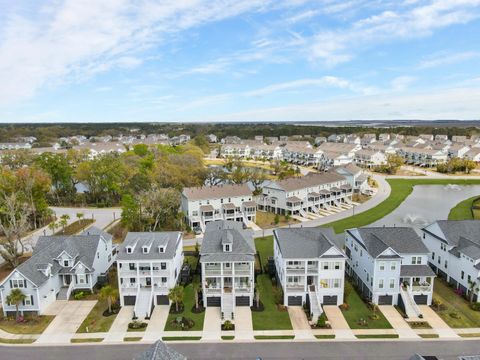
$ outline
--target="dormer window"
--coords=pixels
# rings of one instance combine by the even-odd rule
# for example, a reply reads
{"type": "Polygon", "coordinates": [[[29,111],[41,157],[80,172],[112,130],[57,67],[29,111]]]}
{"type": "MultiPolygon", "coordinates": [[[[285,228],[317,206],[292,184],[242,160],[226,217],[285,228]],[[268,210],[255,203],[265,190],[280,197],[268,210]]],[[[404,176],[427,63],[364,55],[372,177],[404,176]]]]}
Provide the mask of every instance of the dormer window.
{"type": "Polygon", "coordinates": [[[149,248],[147,246],[143,246],[142,248],[142,252],[145,254],[149,252],[149,248]]]}
{"type": "Polygon", "coordinates": [[[133,248],[129,246],[127,247],[126,248],[126,252],[130,254],[133,252],[133,248]]]}
{"type": "Polygon", "coordinates": [[[69,260],[64,260],[63,263],[65,267],[68,267],[69,265],[69,260]]]}
{"type": "Polygon", "coordinates": [[[164,253],[165,251],[165,247],[164,246],[160,246],[159,249],[159,253],[164,253]]]}
{"type": "Polygon", "coordinates": [[[224,244],[224,252],[231,252],[231,244],[224,244]]]}

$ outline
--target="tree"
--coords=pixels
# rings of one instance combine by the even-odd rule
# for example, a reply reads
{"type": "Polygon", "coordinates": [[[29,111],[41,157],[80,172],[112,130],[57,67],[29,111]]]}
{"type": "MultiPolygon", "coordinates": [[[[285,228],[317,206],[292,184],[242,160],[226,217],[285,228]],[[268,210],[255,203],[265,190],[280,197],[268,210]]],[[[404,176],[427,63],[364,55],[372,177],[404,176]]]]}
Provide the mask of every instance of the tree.
{"type": "Polygon", "coordinates": [[[140,207],[136,200],[131,195],[127,194],[123,196],[121,204],[122,205],[121,222],[124,227],[131,231],[140,231],[144,229],[142,225],[140,207]]]}
{"type": "Polygon", "coordinates": [[[144,230],[156,231],[166,227],[174,228],[178,227],[176,223],[179,217],[180,199],[180,195],[179,191],[172,189],[159,188],[154,185],[151,189],[139,195],[138,199],[138,203],[142,205],[141,218],[144,230]]]}
{"type": "Polygon", "coordinates": [[[266,174],[264,170],[259,168],[254,168],[249,171],[248,175],[248,181],[253,185],[254,189],[253,194],[256,195],[260,195],[262,192],[262,186],[264,182],[267,178],[266,174]]]}
{"type": "Polygon", "coordinates": [[[64,214],[60,216],[60,220],[59,223],[62,227],[63,232],[65,232],[65,227],[67,226],[69,218],[71,217],[67,214],[64,214]]]}
{"type": "Polygon", "coordinates": [[[473,303],[473,299],[475,294],[479,291],[479,287],[476,281],[468,280],[469,299],[470,303],[473,303]]]}
{"type": "Polygon", "coordinates": [[[19,316],[19,306],[26,298],[26,296],[20,289],[16,288],[12,289],[10,293],[6,298],[7,303],[11,305],[15,305],[16,311],[16,318],[18,322],[19,316]]]}
{"type": "Polygon", "coordinates": [[[199,308],[199,295],[200,285],[198,276],[195,276],[193,280],[192,285],[194,293],[195,301],[195,309],[198,310],[199,308]]]}
{"type": "Polygon", "coordinates": [[[169,292],[168,297],[171,301],[175,303],[176,311],[177,312],[179,312],[179,303],[183,303],[184,290],[183,286],[177,285],[176,286],[170,289],[169,292]]]}
{"type": "Polygon", "coordinates": [[[395,174],[398,170],[404,163],[404,158],[398,155],[392,154],[390,154],[387,158],[387,164],[389,169],[389,173],[391,174],[395,174]]]}
{"type": "Polygon", "coordinates": [[[59,204],[67,203],[72,201],[76,193],[75,187],[76,183],[73,176],[73,168],[66,154],[55,154],[46,152],[41,154],[35,159],[35,163],[41,168],[48,173],[52,182],[52,192],[56,203],[59,204]]]}
{"type": "Polygon", "coordinates": [[[215,166],[215,167],[210,168],[208,172],[205,180],[207,185],[214,186],[222,184],[228,178],[228,174],[220,167],[215,166]]]}
{"type": "Polygon", "coordinates": [[[118,299],[119,294],[118,289],[116,289],[109,285],[106,285],[100,289],[100,294],[99,292],[100,299],[105,300],[107,301],[109,314],[110,313],[112,313],[112,304],[116,302],[118,299]]]}
{"type": "Polygon", "coordinates": [[[57,223],[54,221],[53,221],[49,223],[48,227],[52,232],[52,234],[56,232],[55,231],[58,227],[57,223]]]}

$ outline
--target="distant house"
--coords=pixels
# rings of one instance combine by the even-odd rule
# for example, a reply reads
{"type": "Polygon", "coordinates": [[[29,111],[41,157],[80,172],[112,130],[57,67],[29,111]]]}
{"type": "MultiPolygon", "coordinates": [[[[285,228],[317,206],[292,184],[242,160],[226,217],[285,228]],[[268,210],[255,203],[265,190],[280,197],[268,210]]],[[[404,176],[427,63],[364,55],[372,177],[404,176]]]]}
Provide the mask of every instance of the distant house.
{"type": "Polygon", "coordinates": [[[339,305],[343,303],[345,266],[346,255],[335,245],[333,239],[335,235],[331,228],[293,228],[289,229],[274,229],[274,258],[277,276],[283,291],[283,303],[288,306],[301,306],[307,303],[314,322],[323,312],[322,305],[339,305]]]}
{"type": "Polygon", "coordinates": [[[437,134],[436,136],[435,134],[434,140],[437,141],[447,141],[448,139],[448,135],[444,134],[437,134]]]}
{"type": "Polygon", "coordinates": [[[456,157],[463,158],[467,154],[470,149],[470,147],[465,145],[466,144],[462,144],[458,143],[460,144],[454,144],[449,147],[448,152],[449,157],[456,157]]]}
{"type": "Polygon", "coordinates": [[[207,140],[211,143],[217,143],[218,140],[216,135],[214,134],[210,134],[207,136],[207,140]]]}
{"type": "Polygon", "coordinates": [[[101,276],[105,276],[108,270],[115,260],[115,252],[112,243],[112,236],[96,228],[90,228],[80,235],[62,236],[40,236],[31,257],[11,272],[0,284],[0,296],[3,306],[3,311],[5,316],[15,313],[15,305],[7,303],[6,298],[13,289],[20,289],[27,298],[20,304],[19,309],[22,314],[43,314],[47,307],[57,300],[68,300],[73,290],[92,290],[101,276]]]}
{"type": "Polygon", "coordinates": [[[220,307],[224,320],[234,320],[236,306],[253,306],[255,277],[254,279],[255,256],[256,252],[252,231],[243,229],[242,225],[238,222],[221,220],[208,223],[200,250],[200,260],[201,266],[203,303],[208,307],[220,307]]]}
{"type": "Polygon", "coordinates": [[[149,317],[154,305],[169,305],[168,291],[177,284],[183,262],[183,238],[181,232],[129,232],[119,248],[117,260],[119,289],[120,293],[120,302],[122,306],[130,305],[134,307],[134,314],[140,318],[149,317]]]}
{"type": "Polygon", "coordinates": [[[452,142],[457,143],[465,143],[467,141],[467,137],[465,136],[454,135],[453,137],[452,135],[452,142]]]}
{"type": "Polygon", "coordinates": [[[370,189],[368,182],[368,175],[364,173],[362,169],[357,166],[353,164],[347,164],[347,165],[334,168],[337,173],[345,177],[349,185],[353,188],[354,192],[363,192],[370,189]]]}
{"type": "Polygon", "coordinates": [[[354,162],[359,166],[367,168],[371,168],[387,164],[387,158],[384,152],[376,150],[363,149],[356,152],[355,155],[354,162]]]}
{"type": "Polygon", "coordinates": [[[480,162],[480,148],[474,147],[465,153],[464,157],[468,159],[472,160],[476,162],[480,162]]]}

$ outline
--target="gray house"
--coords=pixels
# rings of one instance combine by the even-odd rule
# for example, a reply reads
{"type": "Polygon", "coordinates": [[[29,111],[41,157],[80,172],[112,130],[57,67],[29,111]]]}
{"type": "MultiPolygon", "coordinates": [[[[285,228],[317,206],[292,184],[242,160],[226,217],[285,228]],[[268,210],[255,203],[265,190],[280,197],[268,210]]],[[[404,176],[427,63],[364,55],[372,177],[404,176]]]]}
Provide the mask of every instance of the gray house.
{"type": "Polygon", "coordinates": [[[19,288],[27,297],[19,308],[22,314],[34,313],[41,315],[49,305],[57,300],[67,300],[73,290],[91,290],[96,284],[99,276],[105,275],[115,260],[115,252],[112,243],[112,236],[96,228],[91,228],[80,235],[64,236],[41,236],[38,240],[31,257],[11,272],[0,284],[0,298],[2,302],[4,315],[14,312],[16,307],[7,303],[6,298],[10,293],[12,289],[19,288]]]}
{"type": "Polygon", "coordinates": [[[256,251],[252,231],[244,229],[240,222],[221,220],[208,223],[202,243],[200,253],[200,260],[202,268],[202,279],[203,301],[206,306],[220,306],[224,319],[233,319],[236,306],[252,306],[254,290],[254,267],[256,251]]]}

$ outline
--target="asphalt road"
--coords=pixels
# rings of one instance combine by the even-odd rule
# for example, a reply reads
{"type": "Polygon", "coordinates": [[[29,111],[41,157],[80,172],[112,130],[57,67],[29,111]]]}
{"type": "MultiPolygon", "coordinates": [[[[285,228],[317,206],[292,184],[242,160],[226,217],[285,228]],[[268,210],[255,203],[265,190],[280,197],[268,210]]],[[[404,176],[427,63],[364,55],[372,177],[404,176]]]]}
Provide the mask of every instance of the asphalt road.
{"type": "MultiPolygon", "coordinates": [[[[306,359],[353,359],[357,360],[368,359],[378,360],[383,359],[404,360],[408,359],[415,353],[426,355],[435,355],[440,359],[449,360],[457,359],[459,355],[471,355],[480,354],[480,341],[465,340],[463,341],[381,341],[335,342],[282,342],[219,344],[220,343],[176,344],[170,345],[191,359],[255,359],[260,358],[264,360],[277,359],[283,360],[306,359]]],[[[57,360],[61,359],[76,360],[94,359],[109,360],[130,360],[137,354],[150,346],[143,344],[120,345],[86,345],[62,347],[55,347],[13,346],[0,348],[0,359],[31,360],[57,360]]]]}

